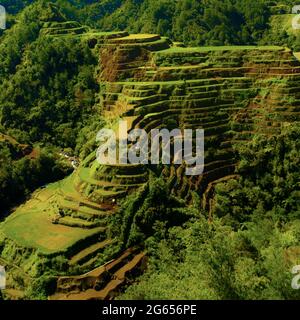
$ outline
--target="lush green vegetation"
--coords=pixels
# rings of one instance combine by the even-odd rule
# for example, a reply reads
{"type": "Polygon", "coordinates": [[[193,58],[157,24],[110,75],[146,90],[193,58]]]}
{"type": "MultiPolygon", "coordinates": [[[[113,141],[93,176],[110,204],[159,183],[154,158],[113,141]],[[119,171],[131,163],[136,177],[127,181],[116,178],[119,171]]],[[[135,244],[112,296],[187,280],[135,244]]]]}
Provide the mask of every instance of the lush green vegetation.
{"type": "MultiPolygon", "coordinates": [[[[289,37],[283,27],[278,24],[275,33],[269,25],[272,15],[291,13],[294,1],[282,0],[277,4],[272,1],[256,0],[252,1],[246,0],[239,1],[235,0],[208,0],[204,1],[190,0],[176,1],[170,0],[144,1],[128,0],[123,1],[117,0],[104,0],[98,1],[92,0],[70,1],[59,0],[51,2],[57,3],[68,18],[106,31],[117,30],[126,30],[137,33],[158,33],[169,37],[173,40],[181,41],[189,45],[217,45],[240,44],[256,44],[261,41],[269,43],[274,42],[279,45],[286,44],[294,45],[295,37],[289,37]]],[[[34,1],[3,1],[9,12],[14,14],[25,7],[29,3],[34,1]]]]}
{"type": "Polygon", "coordinates": [[[124,0],[20,1],[1,1],[8,11],[8,30],[0,33],[0,210],[0,220],[7,210],[31,197],[0,225],[0,254],[6,262],[19,267],[16,271],[17,279],[9,279],[9,283],[25,292],[25,297],[45,299],[57,289],[55,276],[59,273],[70,276],[69,289],[82,284],[73,275],[87,272],[114,258],[129,248],[139,248],[120,260],[120,269],[129,264],[139,251],[147,250],[150,260],[148,271],[120,297],[129,299],[300,299],[299,292],[291,289],[291,267],[299,265],[300,209],[300,182],[299,76],[298,63],[291,52],[277,45],[300,49],[300,35],[290,29],[293,1],[235,0],[124,0]],[[103,166],[95,161],[96,133],[105,123],[115,129],[118,118],[125,116],[135,128],[178,127],[204,127],[206,131],[206,176],[200,181],[185,178],[182,167],[103,166]],[[70,172],[70,159],[75,154],[82,161],[72,175],[57,183],[70,172]],[[143,34],[129,35],[108,32],[120,30],[143,34]],[[220,177],[229,179],[207,188],[211,182],[219,181],[220,177]],[[29,284],[24,280],[29,275],[37,278],[29,284]],[[180,43],[201,47],[183,49],[180,43]],[[231,175],[237,162],[236,176],[231,175]],[[162,38],[147,33],[162,34],[162,38]]]}
{"type": "MultiPolygon", "coordinates": [[[[5,142],[1,142],[0,151],[0,171],[1,189],[0,202],[3,209],[10,207],[18,199],[22,199],[39,186],[61,178],[69,171],[57,165],[59,148],[68,148],[70,154],[74,153],[75,148],[80,153],[90,126],[100,124],[101,118],[95,117],[90,121],[92,109],[95,103],[95,94],[98,90],[94,77],[94,72],[97,59],[88,46],[87,42],[82,42],[75,38],[54,39],[39,34],[45,22],[62,22],[66,20],[56,7],[41,1],[24,9],[18,16],[17,21],[1,38],[0,45],[0,112],[1,132],[11,136],[19,142],[33,145],[37,142],[42,148],[37,158],[31,159],[21,156],[20,150],[15,150],[16,146],[5,142]],[[82,135],[78,133],[83,129],[82,135]]],[[[3,3],[9,12],[14,13],[26,6],[26,2],[20,1],[3,3]]]]}
{"type": "Polygon", "coordinates": [[[13,135],[21,142],[42,142],[64,147],[75,147],[79,130],[83,128],[94,104],[95,93],[97,89],[93,76],[97,58],[93,56],[88,44],[74,38],[59,38],[55,39],[44,36],[39,36],[39,31],[45,21],[60,21],[64,19],[54,8],[37,4],[22,11],[19,22],[7,32],[0,44],[0,115],[1,123],[9,133],[13,135]]]}
{"type": "Polygon", "coordinates": [[[209,0],[205,1],[189,0],[180,1],[166,0],[153,1],[149,0],[139,1],[132,0],[120,1],[110,1],[102,0],[82,7],[82,3],[76,8],[69,5],[65,6],[67,12],[71,13],[82,21],[98,27],[104,30],[125,29],[131,32],[140,33],[158,33],[169,37],[175,41],[181,41],[188,45],[208,45],[257,44],[261,43],[266,44],[286,45],[298,49],[300,45],[299,33],[289,33],[291,22],[287,29],[282,20],[272,20],[279,14],[283,16],[291,13],[295,2],[288,0],[282,0],[278,2],[261,0],[209,0]]]}
{"type": "Polygon", "coordinates": [[[299,194],[300,131],[298,126],[287,127],[282,134],[276,137],[256,136],[248,144],[237,147],[240,157],[240,164],[237,171],[240,175],[239,179],[217,185],[216,196],[213,211],[213,221],[208,222],[205,212],[200,212],[189,222],[183,226],[163,229],[161,224],[145,244],[151,254],[150,267],[139,283],[129,288],[119,299],[257,299],[300,299],[299,291],[291,289],[291,268],[300,263],[299,246],[300,225],[299,194]]]}
{"type": "Polygon", "coordinates": [[[240,223],[247,221],[250,217],[255,220],[270,216],[276,220],[285,222],[300,218],[300,205],[299,201],[300,189],[299,181],[300,173],[300,159],[299,155],[300,139],[300,131],[298,125],[286,127],[281,135],[268,137],[262,136],[257,136],[246,146],[238,146],[238,150],[240,157],[240,161],[238,172],[242,177],[238,180],[233,180],[218,186],[214,214],[225,219],[229,217],[240,223]]]}
{"type": "MultiPolygon", "coordinates": [[[[31,150],[31,155],[25,155],[20,145],[13,144],[5,140],[1,141],[1,134],[0,137],[0,209],[5,210],[9,208],[14,204],[18,204],[22,201],[33,191],[37,188],[44,185],[58,180],[62,178],[70,172],[70,167],[66,164],[60,161],[57,155],[52,148],[37,148],[31,150]]],[[[4,217],[0,214],[0,218],[4,217]]],[[[30,148],[28,145],[26,149],[30,148]]]]}
{"type": "Polygon", "coordinates": [[[113,226],[111,227],[112,237],[119,237],[121,243],[124,248],[133,246],[143,242],[155,232],[155,230],[161,230],[161,233],[166,228],[176,225],[180,225],[187,221],[192,216],[193,212],[185,208],[185,203],[182,201],[171,195],[170,188],[162,178],[157,178],[151,177],[149,183],[139,193],[129,196],[124,202],[120,210],[112,222],[113,226]]]}
{"type": "MultiPolygon", "coordinates": [[[[72,19],[108,31],[119,29],[125,29],[131,32],[158,33],[190,45],[218,45],[255,44],[259,43],[298,46],[298,37],[294,34],[282,34],[273,28],[269,29],[269,20],[274,10],[270,3],[260,0],[250,1],[238,1],[230,0],[224,1],[212,0],[201,2],[192,0],[178,1],[135,1],[131,0],[121,1],[56,1],[60,9],[47,1],[2,1],[10,14],[21,12],[13,26],[1,37],[0,48],[0,120],[7,133],[17,138],[20,142],[33,143],[38,141],[75,149],[77,137],[81,137],[80,130],[90,124],[90,115],[95,102],[95,94],[99,91],[93,75],[98,59],[89,48],[87,42],[75,37],[51,38],[39,35],[45,22],[61,22],[72,19]],[[28,7],[31,2],[36,3],[28,7]]],[[[286,7],[278,6],[286,13],[291,2],[281,1],[286,7]]]]}

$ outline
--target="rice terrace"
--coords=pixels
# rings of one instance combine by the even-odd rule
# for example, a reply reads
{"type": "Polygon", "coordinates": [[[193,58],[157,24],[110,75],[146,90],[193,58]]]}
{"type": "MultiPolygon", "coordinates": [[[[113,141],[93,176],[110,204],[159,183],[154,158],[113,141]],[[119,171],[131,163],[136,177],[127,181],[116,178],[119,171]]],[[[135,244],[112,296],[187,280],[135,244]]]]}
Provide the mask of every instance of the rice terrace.
{"type": "MultiPolygon", "coordinates": [[[[269,33],[263,37],[259,28],[259,41],[214,41],[176,41],[171,31],[159,32],[128,25],[128,29],[142,32],[112,31],[108,12],[99,25],[73,19],[88,12],[89,4],[77,8],[79,14],[70,14],[71,8],[41,1],[25,1],[33,3],[9,16],[8,28],[0,37],[0,58],[13,51],[8,43],[14,39],[19,53],[0,64],[0,92],[0,151],[0,168],[7,160],[10,151],[11,180],[20,176],[15,169],[25,173],[12,187],[3,179],[9,175],[0,171],[0,191],[11,190],[4,200],[4,191],[0,216],[0,264],[6,271],[6,289],[1,291],[4,299],[93,300],[129,299],[191,299],[191,295],[198,299],[299,299],[299,291],[290,288],[291,268],[300,264],[299,236],[300,232],[299,214],[300,70],[299,50],[283,40],[274,41],[278,30],[278,21],[288,29],[285,37],[300,37],[290,26],[292,14],[287,11],[285,1],[265,1],[271,13],[267,25],[269,33]],[[156,129],[204,130],[204,171],[196,175],[186,175],[187,163],[177,163],[172,153],[170,163],[146,164],[122,163],[102,164],[97,161],[97,132],[104,128],[113,130],[118,143],[122,138],[117,127],[120,121],[126,121],[128,130],[141,129],[149,134],[156,129]],[[230,289],[213,287],[211,280],[222,269],[221,283],[230,283],[230,289]],[[38,16],[38,25],[32,29],[30,22],[38,16]]],[[[105,9],[107,1],[99,1],[100,11],[105,9]]],[[[118,13],[109,12],[114,20],[122,14],[118,13]]],[[[250,39],[245,26],[243,39],[250,39]]],[[[196,154],[193,148],[188,155],[196,154]]]]}

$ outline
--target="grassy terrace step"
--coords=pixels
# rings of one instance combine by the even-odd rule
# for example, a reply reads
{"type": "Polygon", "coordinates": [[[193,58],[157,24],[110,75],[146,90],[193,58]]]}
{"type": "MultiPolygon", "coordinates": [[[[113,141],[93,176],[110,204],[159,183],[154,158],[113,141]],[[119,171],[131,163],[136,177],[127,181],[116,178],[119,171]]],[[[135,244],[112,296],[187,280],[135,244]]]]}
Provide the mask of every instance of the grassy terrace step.
{"type": "Polygon", "coordinates": [[[79,208],[83,208],[85,207],[87,208],[96,210],[100,212],[100,213],[105,212],[109,212],[107,211],[111,210],[111,207],[101,204],[96,203],[89,200],[85,198],[79,198],[73,195],[69,194],[65,194],[64,199],[73,203],[79,206],[79,208]]]}
{"type": "Polygon", "coordinates": [[[171,116],[177,115],[181,113],[181,110],[176,109],[178,110],[173,109],[175,110],[168,110],[156,113],[150,114],[149,114],[142,119],[138,124],[137,126],[140,128],[145,129],[148,133],[150,129],[154,129],[154,127],[150,124],[155,121],[160,120],[160,124],[162,119],[166,120],[166,117],[171,116]]]}
{"type": "Polygon", "coordinates": [[[158,93],[154,90],[148,89],[144,90],[132,89],[124,89],[123,94],[128,96],[131,97],[140,97],[140,98],[152,96],[157,94],[158,93]]]}
{"type": "Polygon", "coordinates": [[[67,29],[53,28],[46,28],[41,30],[41,34],[49,36],[69,35],[78,35],[83,34],[88,31],[87,27],[80,27],[76,28],[67,29]]]}
{"type": "Polygon", "coordinates": [[[65,29],[76,28],[81,26],[79,22],[75,21],[71,21],[59,22],[52,21],[54,22],[45,22],[43,26],[45,28],[58,28],[65,29]]]}
{"type": "MultiPolygon", "coordinates": [[[[155,41],[141,42],[140,44],[139,42],[131,43],[126,42],[118,44],[118,47],[121,48],[143,48],[150,51],[158,51],[162,50],[167,49],[170,47],[170,42],[163,38],[160,39],[155,41]]],[[[107,47],[114,47],[117,45],[113,43],[106,43],[102,46],[107,47]]]]}
{"type": "Polygon", "coordinates": [[[230,88],[243,89],[249,88],[249,87],[252,83],[252,81],[250,81],[247,79],[248,80],[241,81],[237,83],[236,83],[233,81],[228,80],[228,82],[224,81],[222,83],[214,84],[203,86],[188,86],[186,89],[187,93],[192,93],[190,94],[197,93],[207,92],[214,91],[218,91],[222,89],[230,88]]]}
{"type": "Polygon", "coordinates": [[[112,299],[119,289],[121,285],[125,283],[127,275],[135,269],[139,267],[142,263],[145,257],[145,253],[140,253],[135,256],[122,267],[114,273],[111,279],[108,283],[105,283],[104,288],[99,291],[94,289],[89,289],[80,293],[75,293],[63,296],[57,296],[62,299],[69,300],[103,300],[112,299]]]}
{"type": "Polygon", "coordinates": [[[138,82],[134,81],[128,82],[123,82],[117,81],[119,82],[115,82],[115,85],[120,86],[122,87],[124,91],[129,90],[140,90],[138,91],[146,90],[150,90],[156,93],[159,91],[160,87],[163,83],[164,82],[159,83],[149,82],[138,82]]]}
{"type": "Polygon", "coordinates": [[[88,260],[94,255],[95,255],[101,250],[102,250],[109,245],[113,243],[113,240],[109,239],[102,242],[96,243],[86,248],[75,255],[70,259],[70,265],[82,264],[86,262],[88,260]]]}
{"type": "Polygon", "coordinates": [[[87,182],[88,184],[97,186],[103,188],[113,188],[118,186],[119,185],[110,182],[111,178],[105,174],[102,176],[99,174],[97,174],[97,179],[92,177],[92,173],[90,169],[88,168],[82,168],[79,172],[78,176],[79,176],[81,182],[87,182]],[[103,179],[103,180],[101,179],[102,177],[103,179]]]}
{"type": "Polygon", "coordinates": [[[96,285],[99,286],[99,283],[103,283],[105,287],[107,282],[111,280],[111,275],[126,264],[133,256],[136,252],[136,249],[132,248],[125,251],[122,255],[115,259],[93,270],[82,275],[74,276],[69,276],[59,277],[57,281],[57,294],[50,299],[55,299],[62,293],[70,293],[73,291],[77,291],[85,290],[90,288],[94,288],[96,285]]]}
{"type": "Polygon", "coordinates": [[[82,269],[83,270],[90,270],[95,267],[95,266],[99,264],[99,259],[101,259],[98,254],[93,257],[92,257],[87,261],[81,264],[80,266],[82,269]]]}
{"type": "Polygon", "coordinates": [[[195,100],[207,98],[216,97],[219,93],[219,91],[215,90],[209,90],[211,91],[202,92],[198,92],[190,93],[184,96],[176,95],[174,95],[170,97],[170,101],[178,101],[195,100]]]}
{"type": "Polygon", "coordinates": [[[66,217],[63,217],[58,220],[58,224],[59,224],[75,228],[79,228],[90,229],[98,227],[103,226],[103,222],[97,221],[90,221],[84,220],[81,218],[69,216],[64,216],[66,217]]]}
{"type": "Polygon", "coordinates": [[[254,59],[250,62],[248,63],[261,64],[271,66],[283,66],[288,67],[299,66],[299,61],[293,59],[281,60],[277,60],[259,59],[254,59]]]}
{"type": "Polygon", "coordinates": [[[201,128],[205,129],[221,127],[226,126],[227,128],[228,124],[228,118],[225,118],[225,120],[223,116],[223,120],[222,120],[207,122],[202,121],[202,122],[196,119],[191,118],[187,118],[181,119],[185,122],[193,123],[195,122],[199,129],[201,128]]]}
{"type": "Polygon", "coordinates": [[[285,77],[287,79],[292,79],[297,76],[297,77],[299,76],[300,78],[300,72],[294,73],[296,72],[283,72],[285,71],[279,72],[268,72],[262,73],[256,72],[253,70],[251,70],[246,73],[247,76],[252,77],[257,77],[258,75],[267,77],[272,78],[279,76],[285,77]]]}
{"type": "Polygon", "coordinates": [[[133,175],[128,175],[122,176],[124,175],[107,176],[107,174],[100,175],[102,174],[97,173],[97,179],[90,177],[90,168],[84,168],[79,175],[81,182],[85,182],[91,185],[96,186],[104,190],[109,191],[120,191],[129,190],[130,188],[134,188],[138,187],[147,180],[147,174],[133,175]]]}
{"type": "Polygon", "coordinates": [[[88,30],[90,31],[83,36],[87,38],[87,39],[96,38],[99,40],[107,40],[117,38],[124,37],[129,35],[127,31],[119,31],[103,32],[95,30],[88,30]]]}
{"type": "Polygon", "coordinates": [[[245,94],[252,94],[252,96],[255,92],[255,88],[232,88],[230,89],[224,86],[223,87],[215,88],[219,90],[214,90],[213,88],[209,88],[212,90],[201,91],[193,90],[194,91],[185,95],[172,95],[169,99],[169,101],[183,101],[198,100],[202,100],[202,99],[215,97],[219,95],[222,96],[228,94],[234,95],[245,94]]]}
{"type": "Polygon", "coordinates": [[[280,75],[281,74],[299,74],[300,72],[300,66],[295,66],[297,67],[292,66],[288,67],[276,67],[268,66],[268,67],[258,70],[259,71],[264,71],[268,74],[280,75]]]}
{"type": "Polygon", "coordinates": [[[186,125],[193,124],[198,118],[205,117],[212,115],[216,112],[223,116],[225,114],[229,115],[229,114],[241,109],[240,107],[232,107],[232,104],[231,104],[217,106],[217,105],[210,107],[203,107],[199,106],[198,108],[190,108],[186,109],[183,115],[181,109],[172,109],[156,113],[150,114],[139,122],[137,126],[144,129],[148,132],[156,126],[152,125],[158,121],[162,122],[160,121],[163,116],[165,121],[167,117],[175,116],[173,115],[178,116],[178,119],[189,119],[191,122],[186,125]]]}
{"type": "Polygon", "coordinates": [[[94,161],[95,159],[96,161],[96,151],[94,151],[90,153],[81,163],[81,167],[86,168],[86,167],[90,167],[94,161]]]}
{"type": "Polygon", "coordinates": [[[167,98],[167,95],[165,94],[155,94],[157,95],[142,97],[133,97],[127,96],[124,97],[127,102],[131,104],[135,104],[136,106],[140,106],[144,104],[147,104],[157,102],[167,98]]]}
{"type": "Polygon", "coordinates": [[[206,107],[220,104],[218,100],[217,102],[218,96],[214,96],[216,97],[211,97],[194,99],[176,100],[177,99],[170,100],[170,105],[171,109],[173,106],[181,106],[182,109],[190,109],[200,107],[206,107]]]}
{"type": "Polygon", "coordinates": [[[128,263],[115,272],[113,276],[113,280],[107,284],[107,285],[102,291],[98,291],[96,297],[99,295],[104,297],[104,299],[108,297],[112,297],[114,295],[111,295],[112,291],[116,289],[126,280],[127,274],[133,270],[141,264],[146,255],[144,252],[135,255],[132,260],[128,261],[128,263]]]}
{"type": "Polygon", "coordinates": [[[233,101],[232,103],[224,104],[219,104],[215,103],[207,106],[198,105],[191,107],[185,109],[184,111],[187,116],[191,115],[195,115],[202,114],[208,115],[211,113],[220,111],[221,112],[234,112],[241,109],[241,107],[235,106],[234,105],[233,101]]]}
{"type": "Polygon", "coordinates": [[[164,50],[155,54],[158,56],[173,55],[181,55],[185,56],[189,54],[197,53],[201,53],[208,54],[214,52],[227,53],[225,52],[233,53],[241,51],[245,51],[245,54],[247,54],[247,50],[251,52],[251,55],[255,55],[256,51],[259,56],[263,52],[267,53],[271,53],[281,51],[285,51],[286,49],[282,47],[276,46],[221,46],[214,46],[210,47],[193,47],[185,48],[177,47],[173,47],[167,50],[164,50]]]}
{"type": "Polygon", "coordinates": [[[59,196],[63,198],[68,201],[73,202],[77,206],[81,206],[90,208],[95,210],[99,210],[100,212],[105,211],[109,211],[113,208],[109,205],[96,203],[92,201],[91,201],[86,197],[79,191],[74,179],[76,176],[73,174],[72,176],[64,180],[59,190],[59,196]]]}
{"type": "Polygon", "coordinates": [[[40,211],[38,207],[33,211],[29,211],[16,216],[15,214],[2,225],[0,231],[4,233],[8,238],[13,240],[22,247],[32,248],[45,255],[62,253],[63,254],[72,252],[78,248],[81,248],[82,243],[88,243],[96,238],[98,239],[103,232],[102,228],[85,229],[73,228],[61,225],[53,224],[46,214],[40,211]],[[34,229],[31,225],[35,225],[34,229]]]}
{"type": "Polygon", "coordinates": [[[135,44],[138,43],[153,42],[161,39],[160,35],[146,34],[132,34],[124,37],[113,39],[110,40],[109,43],[118,44],[127,43],[131,43],[135,44]]]}
{"type": "Polygon", "coordinates": [[[123,70],[137,68],[143,68],[145,64],[145,61],[143,60],[136,60],[128,61],[129,60],[122,62],[119,61],[117,65],[118,70],[123,70]]]}
{"type": "Polygon", "coordinates": [[[206,113],[191,114],[189,115],[184,114],[180,115],[179,120],[180,118],[180,122],[195,123],[195,122],[200,125],[201,124],[213,123],[213,122],[226,120],[228,123],[229,118],[229,114],[225,112],[213,112],[212,114],[206,113]]]}
{"type": "Polygon", "coordinates": [[[295,87],[289,86],[287,86],[279,88],[276,89],[279,95],[280,94],[284,94],[288,95],[293,94],[297,93],[296,94],[300,92],[300,85],[295,87]]]}
{"type": "MultiPolygon", "coordinates": [[[[144,123],[140,123],[138,124],[138,128],[144,129],[147,132],[149,132],[154,129],[159,129],[162,124],[160,120],[159,119],[155,119],[153,120],[148,121],[150,122],[144,123]]],[[[164,119],[168,118],[166,117],[168,116],[164,116],[164,119]]]]}
{"type": "Polygon", "coordinates": [[[176,72],[174,70],[171,74],[168,70],[164,71],[159,70],[153,79],[154,81],[158,81],[162,79],[166,79],[170,81],[178,79],[182,80],[195,79],[204,78],[202,79],[213,77],[234,77],[232,76],[239,77],[245,74],[251,75],[251,67],[242,67],[240,68],[219,68],[193,69],[180,70],[176,72]]]}
{"type": "Polygon", "coordinates": [[[149,174],[147,173],[139,175],[116,175],[113,179],[113,180],[115,183],[119,183],[123,185],[127,183],[128,185],[133,184],[138,185],[147,182],[149,174]]]}
{"type": "MultiPolygon", "coordinates": [[[[145,105],[140,106],[135,108],[134,113],[135,115],[139,115],[144,116],[148,114],[149,113],[153,113],[165,111],[169,109],[169,101],[165,100],[164,101],[160,101],[153,103],[145,105]]],[[[143,119],[138,119],[141,120],[143,119]]]]}
{"type": "Polygon", "coordinates": [[[114,204],[118,199],[123,198],[128,194],[127,190],[123,191],[115,191],[105,190],[101,190],[97,189],[99,190],[94,190],[90,196],[89,197],[91,200],[99,203],[108,204],[114,204]]]}
{"type": "Polygon", "coordinates": [[[68,198],[62,198],[59,200],[59,204],[60,208],[73,211],[73,212],[77,212],[82,214],[86,217],[93,218],[100,217],[104,217],[111,213],[111,208],[103,206],[100,207],[102,208],[97,208],[89,206],[85,206],[82,202],[78,201],[78,199],[68,198]]]}
{"type": "MultiPolygon", "coordinates": [[[[291,106],[296,107],[300,105],[300,100],[298,99],[293,99],[289,100],[283,98],[285,97],[277,97],[279,98],[274,99],[276,98],[271,99],[271,98],[268,99],[269,107],[271,107],[273,111],[274,108],[275,110],[275,107],[280,107],[291,106]]],[[[264,99],[262,99],[261,103],[265,103],[264,99]]]]}
{"type": "Polygon", "coordinates": [[[106,228],[102,227],[98,227],[96,228],[90,229],[86,229],[72,228],[70,229],[77,230],[85,230],[89,231],[89,235],[86,237],[81,239],[68,248],[67,252],[66,253],[67,258],[69,258],[73,256],[87,247],[95,243],[102,242],[106,237],[106,228]]]}
{"type": "Polygon", "coordinates": [[[139,164],[115,164],[117,165],[112,165],[100,166],[99,164],[99,173],[102,174],[111,175],[113,172],[113,174],[124,175],[134,175],[141,174],[145,173],[146,170],[144,166],[139,164]]]}
{"type": "Polygon", "coordinates": [[[197,79],[193,79],[181,80],[180,79],[174,80],[155,81],[147,82],[142,82],[133,81],[129,82],[123,81],[118,81],[111,83],[107,83],[109,86],[109,90],[111,91],[113,86],[121,91],[124,86],[124,89],[136,89],[143,90],[150,89],[158,91],[161,88],[168,87],[181,86],[192,87],[205,86],[217,84],[221,84],[225,81],[229,81],[229,83],[240,83],[246,81],[250,83],[254,80],[250,77],[243,76],[237,77],[233,77],[208,78],[197,79]]]}

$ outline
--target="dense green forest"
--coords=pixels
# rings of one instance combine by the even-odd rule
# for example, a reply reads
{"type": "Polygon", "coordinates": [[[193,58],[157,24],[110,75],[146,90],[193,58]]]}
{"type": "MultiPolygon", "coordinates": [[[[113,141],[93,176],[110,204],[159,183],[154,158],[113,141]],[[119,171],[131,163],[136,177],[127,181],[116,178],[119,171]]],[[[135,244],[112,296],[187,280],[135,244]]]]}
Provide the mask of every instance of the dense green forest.
{"type": "MultiPolygon", "coordinates": [[[[1,124],[0,133],[4,133],[23,143],[37,145],[43,149],[39,158],[33,161],[26,158],[14,159],[12,151],[8,150],[6,145],[2,143],[0,147],[1,179],[1,207],[6,208],[14,204],[15,199],[22,198],[37,187],[51,181],[55,181],[69,171],[62,168],[61,173],[57,173],[58,149],[75,149],[77,145],[77,137],[79,149],[85,141],[85,133],[93,123],[99,124],[101,120],[96,115],[90,123],[91,111],[95,103],[95,93],[98,89],[94,79],[94,71],[97,60],[87,45],[71,38],[66,40],[58,39],[54,41],[45,37],[39,37],[39,31],[45,21],[64,21],[65,18],[56,7],[51,7],[46,3],[38,3],[24,9],[18,17],[18,22],[8,29],[1,38],[0,47],[0,114],[1,124]],[[80,129],[84,131],[79,138],[80,129]],[[55,146],[57,151],[52,151],[55,146]]],[[[8,11],[12,7],[12,13],[16,12],[27,4],[22,1],[13,3],[9,1],[8,11]]]]}
{"type": "MultiPolygon", "coordinates": [[[[274,14],[291,13],[295,1],[283,0],[279,2],[260,0],[249,1],[245,0],[205,0],[201,1],[193,0],[183,0],[179,1],[169,0],[128,0],[122,1],[118,0],[84,1],[70,1],[58,0],[51,2],[56,2],[68,18],[100,29],[104,31],[121,30],[138,33],[158,33],[189,45],[256,44],[260,42],[270,42],[270,36],[269,32],[270,26],[270,17],[274,14]]],[[[294,45],[295,40],[293,36],[288,35],[284,29],[279,27],[280,31],[273,34],[272,42],[294,45]]],[[[7,7],[8,13],[15,14],[23,9],[28,4],[35,1],[2,1],[3,5],[7,7]]]]}
{"type": "MultiPolygon", "coordinates": [[[[73,24],[75,29],[109,31],[125,30],[131,33],[149,33],[160,34],[186,46],[257,45],[281,45],[300,52],[300,33],[289,31],[277,24],[285,14],[290,14],[295,1],[234,0],[128,0],[18,1],[2,0],[0,4],[8,10],[8,29],[0,32],[0,201],[0,220],[16,205],[21,203],[36,189],[64,178],[73,170],[58,154],[63,151],[83,161],[95,149],[95,136],[106,120],[101,112],[99,74],[102,66],[96,46],[75,36],[50,37],[46,35],[45,28],[60,23],[73,24]],[[24,146],[30,147],[30,152],[24,152],[24,146]]],[[[187,206],[185,201],[172,194],[170,187],[162,177],[153,175],[144,187],[121,202],[120,209],[112,220],[110,232],[111,239],[118,236],[121,250],[143,243],[149,257],[148,270],[121,294],[120,299],[300,299],[299,291],[291,289],[291,274],[288,266],[299,264],[300,214],[300,130],[298,124],[285,127],[280,135],[256,135],[247,143],[233,145],[239,163],[235,173],[238,177],[217,185],[212,207],[204,210],[199,195],[193,194],[192,206],[187,206]]]]}
{"type": "Polygon", "coordinates": [[[1,124],[8,130],[13,130],[13,135],[21,142],[43,142],[65,147],[75,147],[76,138],[80,129],[84,127],[85,118],[87,118],[94,103],[94,96],[97,89],[94,79],[94,70],[97,60],[87,46],[82,43],[71,38],[54,40],[38,35],[44,21],[63,21],[64,17],[53,7],[38,4],[27,8],[21,13],[18,23],[8,30],[0,44],[0,93],[1,124]]]}
{"type": "MultiPolygon", "coordinates": [[[[299,180],[300,176],[299,163],[300,132],[299,126],[295,125],[285,129],[281,135],[270,139],[265,136],[256,136],[246,145],[237,145],[236,149],[241,160],[237,172],[240,176],[238,180],[232,179],[225,183],[218,184],[213,212],[213,221],[209,221],[206,212],[201,212],[199,221],[199,203],[195,202],[195,210],[189,210],[190,215],[194,214],[191,220],[182,226],[171,227],[163,220],[157,219],[152,235],[146,242],[147,249],[152,253],[148,272],[144,275],[139,283],[130,287],[120,299],[238,299],[299,299],[299,292],[290,288],[291,272],[285,267],[291,263],[295,264],[299,261],[300,211],[299,195],[300,191],[299,180]]],[[[128,239],[137,238],[143,221],[147,219],[147,210],[144,210],[143,216],[135,219],[136,223],[128,235],[128,239]]],[[[168,194],[166,186],[160,188],[156,181],[154,189],[161,194],[168,194]]],[[[160,208],[166,212],[167,205],[160,208]]],[[[155,197],[154,190],[150,194],[155,197]]],[[[151,212],[151,204],[147,208],[151,212]]]]}

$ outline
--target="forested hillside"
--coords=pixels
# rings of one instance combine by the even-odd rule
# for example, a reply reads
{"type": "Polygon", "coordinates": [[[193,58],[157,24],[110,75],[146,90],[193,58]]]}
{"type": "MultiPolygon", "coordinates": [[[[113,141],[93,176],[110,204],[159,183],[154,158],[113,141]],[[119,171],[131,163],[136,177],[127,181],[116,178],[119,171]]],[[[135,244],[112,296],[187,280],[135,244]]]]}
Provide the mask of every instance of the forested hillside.
{"type": "Polygon", "coordinates": [[[158,226],[155,234],[147,240],[147,248],[152,254],[149,270],[136,285],[132,286],[120,299],[221,299],[299,299],[299,292],[289,289],[291,275],[288,265],[299,262],[300,253],[299,240],[300,235],[299,168],[299,151],[300,133],[299,126],[295,125],[284,130],[280,136],[269,138],[257,136],[246,145],[236,147],[240,157],[240,164],[236,171],[240,177],[217,185],[215,201],[212,213],[213,222],[208,220],[205,212],[201,212],[201,218],[196,217],[190,222],[181,227],[171,228],[163,236],[158,226]]]}
{"type": "Polygon", "coordinates": [[[55,1],[60,7],[49,6],[49,1],[1,1],[9,14],[9,22],[14,21],[13,27],[5,32],[0,39],[0,102],[1,123],[9,133],[21,142],[31,143],[40,142],[75,148],[79,131],[87,125],[86,121],[95,102],[98,89],[95,80],[95,67],[99,59],[89,48],[87,44],[70,37],[55,40],[40,36],[40,31],[46,21],[62,21],[75,20],[103,31],[123,30],[139,33],[157,33],[169,37],[174,41],[181,41],[188,45],[272,44],[300,48],[300,36],[294,33],[290,34],[271,20],[272,14],[283,14],[291,12],[293,1],[282,1],[278,4],[271,1],[249,0],[237,1],[232,0],[220,1],[216,0],[196,1],[191,0],[175,1],[164,0],[150,1],[136,1],[132,0],[120,1],[55,1]],[[30,2],[36,2],[33,6],[26,8],[30,2]],[[43,128],[39,125],[43,121],[43,128]],[[21,12],[17,18],[17,12],[21,12]]]}
{"type": "MultiPolygon", "coordinates": [[[[67,20],[57,7],[50,6],[46,3],[40,2],[26,8],[18,15],[17,22],[5,32],[0,41],[0,116],[1,122],[0,133],[8,135],[22,144],[29,144],[42,149],[41,153],[49,160],[36,159],[38,163],[34,163],[26,157],[15,162],[14,152],[1,143],[1,172],[2,198],[1,205],[3,209],[10,207],[18,198],[22,198],[37,187],[64,176],[63,172],[70,172],[65,167],[58,175],[56,167],[60,160],[59,151],[68,148],[70,154],[74,154],[76,146],[81,149],[85,134],[89,132],[89,126],[101,124],[100,116],[94,114],[92,121],[87,121],[92,117],[91,112],[95,104],[95,95],[98,89],[94,76],[97,59],[93,54],[88,45],[73,38],[58,39],[54,40],[39,34],[45,22],[62,22],[67,20]],[[85,129],[79,139],[79,131],[85,129]],[[39,164],[40,160],[46,164],[39,164]]],[[[9,9],[18,10],[23,2],[10,3],[9,9]]]]}
{"type": "Polygon", "coordinates": [[[300,32],[291,28],[294,1],[234,0],[52,0],[4,1],[0,2],[7,9],[8,29],[0,32],[0,265],[6,265],[8,272],[8,288],[3,294],[5,299],[226,299],[300,299],[299,292],[291,287],[291,267],[300,264],[300,184],[300,130],[300,62],[297,58],[300,50],[300,32]],[[185,175],[185,164],[158,165],[130,164],[100,165],[96,158],[96,135],[100,128],[107,127],[116,132],[119,119],[125,119],[131,129],[180,128],[202,128],[205,132],[205,164],[203,175],[191,177],[185,175]]]}
{"type": "MultiPolygon", "coordinates": [[[[74,0],[70,1],[58,0],[51,2],[56,2],[70,19],[99,28],[104,31],[121,30],[126,30],[132,33],[155,33],[167,36],[177,41],[181,41],[188,45],[205,45],[256,44],[261,41],[276,41],[282,44],[294,42],[294,39],[289,40],[283,37],[285,30],[281,27],[274,39],[270,39],[268,33],[270,26],[270,19],[273,14],[290,14],[295,3],[289,0],[282,0],[278,2],[261,0],[205,0],[201,1],[195,0],[138,0],[109,0],[89,1],[85,0],[79,1],[74,0]]],[[[33,1],[1,1],[13,15],[22,9],[29,3],[33,1]]]]}

